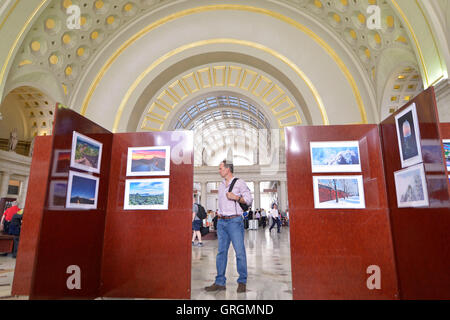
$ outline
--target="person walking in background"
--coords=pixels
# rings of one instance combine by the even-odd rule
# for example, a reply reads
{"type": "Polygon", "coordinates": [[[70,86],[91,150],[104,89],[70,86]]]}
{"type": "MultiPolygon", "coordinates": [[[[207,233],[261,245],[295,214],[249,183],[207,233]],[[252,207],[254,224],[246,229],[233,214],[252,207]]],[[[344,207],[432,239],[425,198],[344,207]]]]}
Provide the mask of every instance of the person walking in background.
{"type": "Polygon", "coordinates": [[[244,225],[244,229],[248,229],[249,225],[249,215],[248,211],[244,211],[243,213],[244,225]]]}
{"type": "Polygon", "coordinates": [[[277,226],[277,229],[278,233],[281,233],[280,228],[280,216],[277,205],[273,203],[272,210],[270,210],[270,214],[272,218],[272,224],[270,228],[269,227],[269,232],[271,231],[275,224],[276,222],[277,226]]]}
{"type": "Polygon", "coordinates": [[[193,232],[192,241],[192,245],[195,246],[195,241],[196,237],[198,240],[197,247],[202,247],[203,245],[201,237],[201,233],[200,230],[202,226],[202,221],[197,215],[199,210],[198,206],[195,202],[195,198],[193,201],[192,218],[192,228],[193,232]]]}
{"type": "Polygon", "coordinates": [[[261,220],[263,228],[264,229],[265,229],[267,220],[267,216],[266,212],[262,207],[261,212],[261,220]]]}
{"type": "Polygon", "coordinates": [[[260,219],[261,217],[260,213],[260,209],[257,209],[255,213],[255,218],[258,222],[257,223],[259,228],[260,225],[260,221],[261,223],[260,219]]]}
{"type": "Polygon", "coordinates": [[[215,281],[211,286],[205,287],[205,290],[209,292],[226,289],[226,272],[228,253],[231,242],[235,251],[237,270],[239,275],[237,292],[240,293],[246,292],[247,274],[247,263],[244,239],[243,209],[241,208],[240,203],[250,205],[253,200],[250,190],[245,182],[241,179],[237,179],[232,190],[229,190],[230,185],[235,178],[233,176],[233,164],[228,163],[224,159],[219,166],[219,173],[223,179],[219,186],[218,194],[219,214],[218,227],[217,231],[218,237],[218,251],[216,261],[217,275],[215,281]]]}

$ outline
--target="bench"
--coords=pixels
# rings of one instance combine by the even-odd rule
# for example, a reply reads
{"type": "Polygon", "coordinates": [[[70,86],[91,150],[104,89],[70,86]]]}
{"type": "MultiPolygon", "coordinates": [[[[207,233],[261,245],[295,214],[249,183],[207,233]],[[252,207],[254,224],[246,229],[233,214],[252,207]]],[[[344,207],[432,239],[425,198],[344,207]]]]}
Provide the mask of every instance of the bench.
{"type": "Polygon", "coordinates": [[[9,235],[2,232],[0,232],[0,254],[3,253],[11,253],[13,250],[14,241],[14,237],[13,235],[9,235]]]}

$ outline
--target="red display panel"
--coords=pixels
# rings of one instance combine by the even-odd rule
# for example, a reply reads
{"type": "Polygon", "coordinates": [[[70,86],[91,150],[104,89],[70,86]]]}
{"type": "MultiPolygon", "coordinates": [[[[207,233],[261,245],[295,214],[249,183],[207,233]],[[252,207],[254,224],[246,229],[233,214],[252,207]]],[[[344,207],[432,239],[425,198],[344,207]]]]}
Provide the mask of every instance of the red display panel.
{"type": "Polygon", "coordinates": [[[431,86],[402,108],[381,123],[383,153],[389,205],[391,212],[391,221],[399,283],[400,294],[402,299],[450,299],[450,207],[447,174],[444,164],[441,140],[434,90],[431,86]],[[429,202],[429,206],[418,208],[398,208],[394,172],[402,169],[395,122],[395,116],[413,103],[415,103],[416,107],[420,133],[420,146],[423,158],[429,202]],[[431,150],[428,146],[434,146],[431,150]]]}
{"type": "Polygon", "coordinates": [[[189,299],[191,279],[191,234],[193,175],[193,140],[192,132],[172,132],[120,133],[114,135],[111,163],[109,198],[106,220],[102,267],[102,278],[101,295],[107,297],[167,298],[172,299],[189,299]],[[155,178],[169,178],[169,191],[168,210],[124,210],[125,179],[152,179],[155,178]],[[126,176],[128,147],[151,147],[154,146],[171,146],[170,175],[142,176],[126,176]]]}
{"type": "MultiPolygon", "coordinates": [[[[111,150],[113,134],[75,112],[59,105],[56,109],[52,140],[52,156],[50,160],[50,168],[48,172],[48,182],[45,205],[41,221],[40,235],[32,283],[30,299],[97,298],[100,281],[100,269],[105,219],[108,195],[111,150]],[[97,205],[96,209],[70,209],[65,206],[65,191],[52,190],[53,181],[63,182],[68,180],[69,165],[66,158],[62,157],[61,162],[56,160],[61,149],[75,154],[75,149],[72,151],[72,140],[74,130],[103,144],[100,165],[100,173],[89,173],[88,176],[99,178],[97,205]],[[72,265],[80,269],[77,275],[72,269],[72,265]],[[69,285],[80,283],[79,287],[69,285]],[[55,195],[63,198],[58,200],[55,195]]],[[[89,148],[84,146],[85,159],[92,152],[89,148]]],[[[89,189],[74,182],[74,190],[81,189],[89,189]]],[[[71,167],[71,171],[86,173],[82,170],[71,167]]],[[[77,201],[82,203],[87,200],[80,196],[77,201]]],[[[99,160],[89,159],[93,163],[99,160]]]]}
{"type": "Polygon", "coordinates": [[[44,208],[47,185],[48,173],[50,169],[50,164],[49,160],[51,156],[52,144],[52,138],[49,136],[35,137],[33,154],[28,183],[28,187],[21,230],[20,239],[14,274],[12,289],[12,295],[20,295],[29,296],[31,292],[33,270],[36,262],[37,248],[39,243],[41,222],[44,208]]]}
{"type": "Polygon", "coordinates": [[[294,299],[398,299],[398,292],[386,194],[384,175],[378,126],[374,125],[349,125],[347,126],[306,126],[286,128],[286,158],[289,202],[290,210],[290,235],[293,295],[294,299]],[[324,176],[327,175],[362,175],[365,198],[365,209],[315,209],[314,203],[313,176],[324,176]],[[312,173],[310,150],[310,142],[319,142],[322,141],[359,141],[361,173],[312,173]],[[373,272],[368,268],[373,265],[378,266],[381,273],[381,289],[369,289],[366,282],[373,272]]]}

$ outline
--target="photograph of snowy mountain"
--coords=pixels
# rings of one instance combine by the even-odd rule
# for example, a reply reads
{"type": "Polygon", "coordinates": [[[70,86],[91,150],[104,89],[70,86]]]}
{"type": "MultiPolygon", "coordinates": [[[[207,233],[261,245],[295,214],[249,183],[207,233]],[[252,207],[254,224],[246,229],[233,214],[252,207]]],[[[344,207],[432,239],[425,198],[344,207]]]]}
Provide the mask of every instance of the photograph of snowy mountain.
{"type": "Polygon", "coordinates": [[[414,166],[401,170],[394,172],[397,199],[398,207],[421,207],[429,205],[428,198],[428,193],[427,186],[423,164],[419,164],[414,166]]]}
{"type": "Polygon", "coordinates": [[[324,172],[361,172],[359,145],[358,141],[337,141],[335,142],[310,142],[310,146],[312,170],[313,173],[324,172]]]}

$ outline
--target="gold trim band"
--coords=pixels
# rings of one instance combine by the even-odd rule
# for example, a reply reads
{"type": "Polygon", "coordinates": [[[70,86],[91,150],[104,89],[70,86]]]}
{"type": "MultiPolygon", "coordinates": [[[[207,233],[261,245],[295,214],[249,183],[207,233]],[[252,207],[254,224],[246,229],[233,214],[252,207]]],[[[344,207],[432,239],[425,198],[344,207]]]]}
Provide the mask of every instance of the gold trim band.
{"type": "MultiPolygon", "coordinates": [[[[356,83],[348,69],[336,53],[327,43],[308,28],[294,20],[283,15],[266,9],[242,5],[235,5],[226,4],[222,5],[215,5],[198,7],[184,10],[165,17],[147,26],[139,31],[122,44],[119,49],[110,56],[93,81],[90,86],[81,107],[81,114],[85,115],[91,98],[99,83],[107,71],[117,58],[123,52],[138,39],[147,33],[166,23],[191,14],[219,10],[236,10],[245,11],[263,14],[277,19],[287,23],[303,32],[321,46],[336,63],[345,76],[350,85],[360,112],[363,123],[367,123],[367,116],[363,102],[356,83]]],[[[323,119],[326,124],[329,119],[323,119]]]]}
{"type": "Polygon", "coordinates": [[[1,30],[3,26],[6,22],[9,17],[12,13],[18,4],[20,0],[16,0],[16,2],[14,4],[10,9],[3,20],[0,24],[0,30],[1,30]]]}
{"type": "Polygon", "coordinates": [[[0,86],[3,82],[3,80],[6,70],[6,69],[14,51],[14,50],[27,27],[33,19],[34,17],[37,13],[48,0],[42,0],[42,1],[39,6],[35,9],[28,19],[18,35],[10,49],[5,62],[0,73],[0,86]]]}

